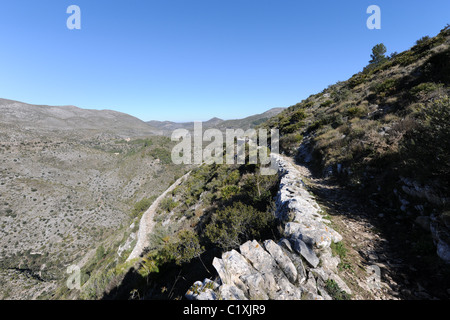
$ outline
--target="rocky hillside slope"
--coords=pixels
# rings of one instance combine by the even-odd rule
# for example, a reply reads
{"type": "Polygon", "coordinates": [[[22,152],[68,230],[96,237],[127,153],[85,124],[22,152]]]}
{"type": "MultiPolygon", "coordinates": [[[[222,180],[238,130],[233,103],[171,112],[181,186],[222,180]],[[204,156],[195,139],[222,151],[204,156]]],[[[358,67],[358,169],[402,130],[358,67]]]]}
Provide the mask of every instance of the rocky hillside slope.
{"type": "Polygon", "coordinates": [[[4,126],[16,127],[27,132],[33,131],[41,133],[58,131],[68,134],[73,134],[73,132],[87,131],[107,134],[107,133],[119,135],[125,138],[130,137],[154,135],[160,132],[146,123],[130,115],[110,110],[93,110],[83,109],[73,106],[51,106],[33,105],[11,100],[0,99],[0,123],[4,126]]]}
{"type": "Polygon", "coordinates": [[[7,100],[0,100],[0,299],[32,299],[53,297],[60,286],[65,286],[66,267],[84,261],[87,254],[95,254],[96,249],[102,245],[106,250],[105,254],[114,247],[117,240],[134,230],[127,228],[137,216],[133,213],[135,204],[145,199],[149,201],[165,190],[175,178],[184,174],[184,168],[171,164],[170,151],[174,144],[167,137],[144,136],[153,133],[147,124],[133,117],[110,111],[100,111],[84,110],[73,107],[56,107],[34,106],[7,100]]]}
{"type": "Polygon", "coordinates": [[[352,188],[358,198],[363,198],[386,209],[392,209],[391,214],[402,215],[431,233],[435,244],[434,250],[442,260],[450,263],[450,206],[450,165],[448,160],[450,156],[450,26],[446,26],[437,36],[420,38],[411,49],[401,53],[379,57],[378,63],[370,63],[364,70],[345,81],[339,82],[287,109],[264,124],[265,128],[279,128],[281,135],[280,143],[282,151],[312,165],[316,175],[334,177],[345,187],[352,188]]]}

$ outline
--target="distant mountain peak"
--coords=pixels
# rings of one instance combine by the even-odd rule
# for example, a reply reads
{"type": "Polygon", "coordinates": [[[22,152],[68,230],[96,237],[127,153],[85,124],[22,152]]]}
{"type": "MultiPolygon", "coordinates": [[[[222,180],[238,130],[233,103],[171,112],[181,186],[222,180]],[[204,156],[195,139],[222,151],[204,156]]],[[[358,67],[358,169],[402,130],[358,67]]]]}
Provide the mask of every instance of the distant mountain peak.
{"type": "Polygon", "coordinates": [[[215,117],[214,117],[209,120],[204,123],[206,123],[210,124],[223,122],[225,120],[215,117]]]}

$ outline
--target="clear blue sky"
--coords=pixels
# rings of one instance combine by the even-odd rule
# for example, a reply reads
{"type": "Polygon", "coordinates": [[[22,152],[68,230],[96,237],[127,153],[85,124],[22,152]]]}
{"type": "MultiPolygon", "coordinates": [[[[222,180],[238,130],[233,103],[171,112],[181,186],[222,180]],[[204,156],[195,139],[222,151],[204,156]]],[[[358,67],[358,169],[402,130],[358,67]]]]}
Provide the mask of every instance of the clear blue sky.
{"type": "Polygon", "coordinates": [[[226,119],[243,117],[262,112],[274,107],[288,107],[338,81],[346,80],[365,66],[370,59],[371,47],[383,41],[389,52],[406,50],[424,35],[435,36],[450,20],[450,0],[419,1],[405,0],[320,0],[312,1],[290,0],[41,0],[2,0],[0,7],[0,97],[34,104],[73,105],[83,108],[116,110],[133,115],[143,120],[170,120],[177,121],[206,120],[214,116],[226,119]],[[382,30],[368,30],[366,8],[372,4],[380,6],[382,14],[382,30]],[[73,3],[81,8],[81,30],[70,30],[66,27],[67,7],[73,3]]]}

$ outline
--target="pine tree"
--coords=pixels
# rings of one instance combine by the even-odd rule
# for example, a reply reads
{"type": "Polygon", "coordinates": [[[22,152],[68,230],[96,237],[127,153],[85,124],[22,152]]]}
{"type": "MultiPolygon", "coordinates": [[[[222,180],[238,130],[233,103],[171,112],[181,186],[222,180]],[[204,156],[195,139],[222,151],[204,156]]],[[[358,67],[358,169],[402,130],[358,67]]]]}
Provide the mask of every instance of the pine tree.
{"type": "Polygon", "coordinates": [[[376,45],[372,48],[372,52],[371,56],[372,60],[369,61],[370,64],[377,65],[387,60],[387,58],[385,55],[385,54],[387,50],[385,45],[381,43],[376,45]]]}

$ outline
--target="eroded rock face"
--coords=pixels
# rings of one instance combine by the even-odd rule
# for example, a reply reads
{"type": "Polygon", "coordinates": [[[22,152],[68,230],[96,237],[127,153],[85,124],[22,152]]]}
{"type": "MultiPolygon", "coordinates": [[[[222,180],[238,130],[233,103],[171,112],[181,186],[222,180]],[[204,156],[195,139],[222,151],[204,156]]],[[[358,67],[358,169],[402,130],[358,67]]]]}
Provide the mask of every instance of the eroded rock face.
{"type": "Polygon", "coordinates": [[[339,258],[332,255],[330,246],[332,242],[338,242],[342,240],[342,236],[328,225],[329,221],[322,217],[320,208],[314,199],[306,190],[299,172],[279,155],[272,155],[272,161],[277,161],[280,179],[280,187],[276,201],[276,213],[279,220],[284,222],[284,238],[277,243],[272,240],[267,240],[261,243],[255,240],[246,242],[240,246],[239,251],[233,250],[223,253],[221,259],[217,258],[213,259],[213,265],[217,272],[219,277],[213,285],[209,279],[194,284],[185,296],[189,299],[240,299],[257,299],[294,300],[298,299],[327,300],[332,299],[325,289],[325,282],[332,279],[342,289],[351,295],[351,291],[342,279],[336,274],[339,258]]]}

